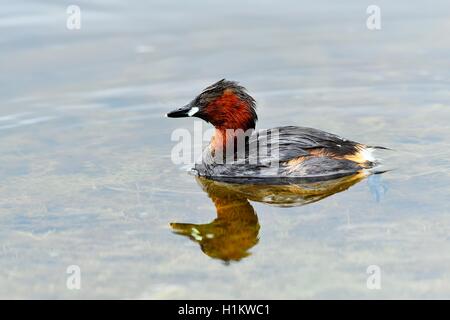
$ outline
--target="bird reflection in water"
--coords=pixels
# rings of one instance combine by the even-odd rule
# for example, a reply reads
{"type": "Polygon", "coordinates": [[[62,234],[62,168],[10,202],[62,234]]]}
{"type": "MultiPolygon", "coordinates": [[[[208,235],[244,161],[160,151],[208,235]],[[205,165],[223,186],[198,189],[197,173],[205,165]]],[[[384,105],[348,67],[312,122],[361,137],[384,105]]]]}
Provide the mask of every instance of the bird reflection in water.
{"type": "Polygon", "coordinates": [[[365,178],[367,174],[362,172],[352,175],[332,180],[283,185],[233,184],[215,181],[199,177],[195,178],[214,203],[216,210],[217,218],[206,224],[174,223],[169,224],[175,233],[185,236],[198,243],[205,254],[212,258],[220,259],[227,263],[231,261],[238,261],[250,255],[249,250],[258,243],[260,226],[257,215],[249,200],[281,207],[301,206],[318,201],[336,193],[344,191],[365,178]]]}

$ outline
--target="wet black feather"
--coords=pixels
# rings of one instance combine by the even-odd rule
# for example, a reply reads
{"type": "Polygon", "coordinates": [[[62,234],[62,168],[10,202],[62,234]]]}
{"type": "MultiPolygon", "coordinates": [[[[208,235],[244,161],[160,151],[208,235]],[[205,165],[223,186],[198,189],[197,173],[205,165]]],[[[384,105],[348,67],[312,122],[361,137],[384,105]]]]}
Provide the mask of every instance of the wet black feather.
{"type": "Polygon", "coordinates": [[[220,164],[216,162],[208,147],[204,152],[202,164],[195,166],[199,175],[211,178],[233,178],[269,177],[276,178],[322,177],[331,175],[334,177],[352,174],[363,168],[351,160],[330,158],[325,156],[311,157],[299,164],[293,172],[285,162],[300,157],[309,157],[311,149],[323,149],[337,155],[353,154],[358,151],[358,143],[321,130],[306,127],[287,126],[255,131],[250,137],[247,146],[248,150],[243,157],[239,157],[231,163],[220,164]],[[267,146],[267,151],[261,150],[261,146],[267,146]]]}

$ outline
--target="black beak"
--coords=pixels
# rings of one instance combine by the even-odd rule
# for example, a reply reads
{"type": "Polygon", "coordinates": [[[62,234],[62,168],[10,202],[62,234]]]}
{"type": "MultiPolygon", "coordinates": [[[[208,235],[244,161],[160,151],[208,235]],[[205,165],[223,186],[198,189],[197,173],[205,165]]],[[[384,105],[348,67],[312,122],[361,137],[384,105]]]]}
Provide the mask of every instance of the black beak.
{"type": "Polygon", "coordinates": [[[176,118],[189,117],[193,115],[193,111],[194,111],[191,104],[189,104],[187,105],[172,111],[166,114],[166,116],[172,118],[176,118]]]}

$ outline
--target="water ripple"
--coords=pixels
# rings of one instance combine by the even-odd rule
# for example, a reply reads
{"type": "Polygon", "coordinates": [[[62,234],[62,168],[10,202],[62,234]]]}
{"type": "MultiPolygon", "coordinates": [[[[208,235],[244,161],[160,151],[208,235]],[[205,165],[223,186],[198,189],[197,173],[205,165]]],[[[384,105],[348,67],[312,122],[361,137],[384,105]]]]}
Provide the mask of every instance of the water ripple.
{"type": "Polygon", "coordinates": [[[0,126],[0,130],[3,130],[15,128],[40,123],[46,122],[52,120],[56,118],[55,116],[44,116],[21,119],[17,119],[19,118],[18,114],[15,115],[13,115],[2,117],[0,119],[2,121],[6,121],[15,120],[10,123],[0,126]]]}

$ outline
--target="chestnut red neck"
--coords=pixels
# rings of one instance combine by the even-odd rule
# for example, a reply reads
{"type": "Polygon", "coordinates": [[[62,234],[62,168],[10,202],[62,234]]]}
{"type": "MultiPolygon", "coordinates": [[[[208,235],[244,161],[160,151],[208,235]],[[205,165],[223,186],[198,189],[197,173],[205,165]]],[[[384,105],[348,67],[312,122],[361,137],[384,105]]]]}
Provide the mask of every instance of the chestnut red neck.
{"type": "Polygon", "coordinates": [[[255,110],[254,101],[251,97],[247,95],[250,99],[243,97],[231,89],[226,89],[221,96],[209,103],[202,112],[205,119],[207,121],[214,125],[216,129],[223,131],[229,129],[236,130],[240,129],[244,131],[255,128],[257,119],[257,116],[255,110]]]}

